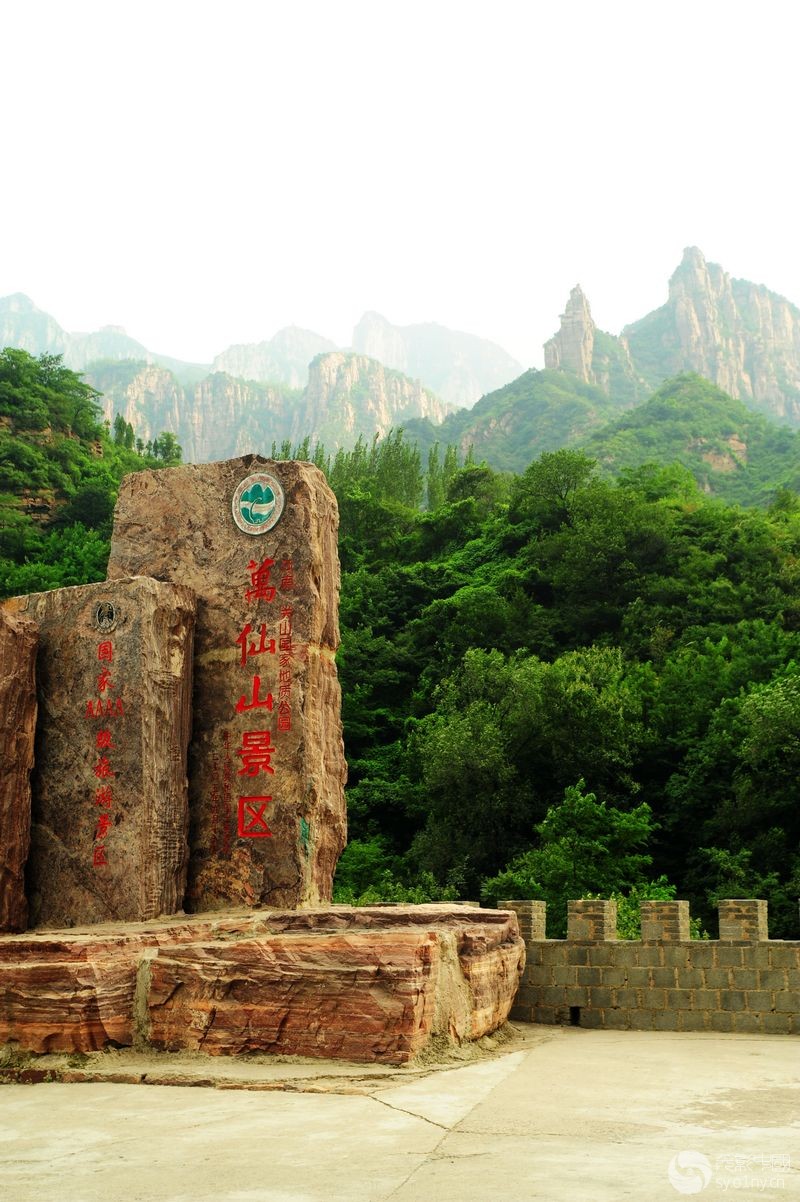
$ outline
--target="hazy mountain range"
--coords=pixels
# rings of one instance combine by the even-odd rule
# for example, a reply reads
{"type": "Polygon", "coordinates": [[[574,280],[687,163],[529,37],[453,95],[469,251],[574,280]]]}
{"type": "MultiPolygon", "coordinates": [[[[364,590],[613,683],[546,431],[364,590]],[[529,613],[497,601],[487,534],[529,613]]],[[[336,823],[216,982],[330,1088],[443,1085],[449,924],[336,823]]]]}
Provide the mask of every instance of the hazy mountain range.
{"type": "Polygon", "coordinates": [[[614,418],[643,403],[664,380],[686,371],[700,374],[762,416],[790,427],[800,426],[800,309],[761,285],[732,279],[717,265],[707,263],[698,248],[688,248],[669,283],[666,304],[613,335],[596,328],[588,301],[578,285],[572,290],[557,331],[545,346],[545,371],[524,370],[496,344],[431,323],[396,327],[378,313],[366,313],[355,328],[352,348],[338,348],[317,333],[289,326],[262,343],[231,346],[207,365],[181,362],[152,352],[113,325],[89,334],[70,334],[21,293],[0,300],[0,343],[36,352],[59,353],[103,394],[106,417],[120,413],[146,441],[164,429],[176,434],[188,460],[204,461],[250,450],[268,451],[272,442],[322,441],[331,450],[401,425],[426,448],[435,442],[456,444],[499,468],[521,470],[540,451],[581,443],[614,418]]]}

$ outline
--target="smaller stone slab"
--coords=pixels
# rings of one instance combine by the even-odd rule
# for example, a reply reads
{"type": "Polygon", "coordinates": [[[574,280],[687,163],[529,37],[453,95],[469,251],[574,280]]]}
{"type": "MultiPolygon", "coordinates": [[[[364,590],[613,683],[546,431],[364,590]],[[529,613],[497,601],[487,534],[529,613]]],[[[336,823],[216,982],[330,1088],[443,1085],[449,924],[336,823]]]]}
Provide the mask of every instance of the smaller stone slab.
{"type": "Polygon", "coordinates": [[[23,931],[27,923],[27,905],[24,888],[24,871],[29,849],[31,816],[30,774],[33,762],[36,715],[35,665],[38,636],[36,627],[32,622],[0,612],[0,932],[23,931]]]}
{"type": "Polygon", "coordinates": [[[417,1055],[437,1036],[455,1045],[487,1035],[507,1020],[526,955],[514,914],[433,905],[416,907],[349,908],[201,916],[107,929],[0,937],[0,1044],[11,1041],[28,1052],[91,1052],[113,1045],[163,1052],[188,1051],[217,1055],[268,1053],[403,1064],[417,1055]]]}
{"type": "Polygon", "coordinates": [[[196,604],[190,589],[140,578],[56,590],[13,599],[4,605],[35,620],[40,632],[37,668],[39,711],[34,766],[31,844],[27,875],[31,927],[69,926],[118,920],[144,920],[182,909],[188,858],[188,815],[186,761],[191,715],[191,657],[196,604]]]}

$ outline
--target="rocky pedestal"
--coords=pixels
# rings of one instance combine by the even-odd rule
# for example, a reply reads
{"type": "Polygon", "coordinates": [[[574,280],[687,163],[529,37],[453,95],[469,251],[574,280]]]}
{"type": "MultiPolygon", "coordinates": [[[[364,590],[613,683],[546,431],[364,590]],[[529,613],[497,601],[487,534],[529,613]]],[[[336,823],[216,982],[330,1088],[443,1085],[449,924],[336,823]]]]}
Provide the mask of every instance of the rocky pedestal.
{"type": "Polygon", "coordinates": [[[336,542],[338,523],[336,502],[321,473],[309,463],[270,461],[253,455],[224,462],[133,474],[123,481],[116,510],[108,577],[145,573],[191,587],[198,597],[194,683],[194,726],[189,758],[191,845],[187,907],[196,911],[265,904],[282,908],[316,904],[330,898],[334,868],[345,841],[344,760],[340,715],[340,693],[334,658],[338,642],[339,569],[336,542]]]}
{"type": "Polygon", "coordinates": [[[156,1051],[188,1051],[216,1055],[263,1053],[402,1063],[419,1054],[436,1036],[452,1044],[481,1038],[507,1019],[526,956],[514,914],[443,905],[383,908],[332,907],[317,910],[248,912],[82,931],[8,936],[0,939],[0,1045],[10,1041],[31,1052],[90,1052],[114,1045],[156,1051]]]}
{"type": "Polygon", "coordinates": [[[37,706],[34,674],[38,634],[34,623],[0,612],[0,932],[25,930],[27,920],[27,906],[24,889],[24,871],[29,849],[31,813],[30,773],[32,767],[37,706]]]}
{"type": "Polygon", "coordinates": [[[39,708],[34,767],[31,845],[27,876],[31,927],[71,926],[117,919],[137,921],[182,909],[188,857],[186,755],[191,719],[191,659],[195,604],[190,590],[144,578],[63,589],[13,599],[4,606],[35,620],[40,632],[37,665],[39,708]]]}

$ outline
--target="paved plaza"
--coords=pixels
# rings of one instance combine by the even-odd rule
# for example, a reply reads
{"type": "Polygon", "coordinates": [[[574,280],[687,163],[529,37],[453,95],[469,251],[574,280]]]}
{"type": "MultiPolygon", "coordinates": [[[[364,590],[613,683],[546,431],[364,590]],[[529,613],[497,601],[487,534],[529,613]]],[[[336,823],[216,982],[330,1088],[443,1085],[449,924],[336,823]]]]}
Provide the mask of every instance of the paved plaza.
{"type": "MultiPolygon", "coordinates": [[[[515,1025],[514,1039],[474,1061],[406,1069],[303,1063],[172,1062],[176,1080],[214,1080],[214,1086],[94,1083],[10,1085],[0,1087],[0,1197],[3,1202],[439,1202],[663,1202],[697,1194],[702,1199],[800,1199],[800,1043],[792,1037],[595,1031],[515,1025]]],[[[162,1057],[155,1070],[162,1081],[170,1057],[162,1057]]],[[[109,1073],[122,1063],[109,1058],[109,1073]]]]}

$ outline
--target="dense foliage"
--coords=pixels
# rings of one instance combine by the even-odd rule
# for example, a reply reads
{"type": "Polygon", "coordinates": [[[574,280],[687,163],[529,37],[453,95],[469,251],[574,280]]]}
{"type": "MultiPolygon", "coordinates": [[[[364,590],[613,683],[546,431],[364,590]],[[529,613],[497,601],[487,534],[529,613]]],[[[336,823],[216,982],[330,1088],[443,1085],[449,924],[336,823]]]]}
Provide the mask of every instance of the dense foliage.
{"type": "Polygon", "coordinates": [[[545,454],[512,482],[479,465],[455,470],[441,503],[424,512],[403,504],[388,482],[360,485],[358,539],[349,530],[352,495],[343,490],[342,676],[349,784],[350,838],[337,878],[341,896],[399,896],[399,888],[433,881],[464,896],[540,896],[554,903],[553,931],[563,922],[562,900],[577,891],[689,897],[697,917],[714,930],[713,907],[720,896],[766,896],[770,899],[773,935],[794,934],[800,879],[800,827],[794,797],[800,754],[800,503],[785,491],[769,510],[742,509],[708,498],[683,468],[641,468],[616,481],[599,477],[593,462],[577,451],[545,454]]]}
{"type": "Polygon", "coordinates": [[[477,456],[499,470],[521,472],[533,458],[542,453],[575,444],[634,402],[628,390],[607,392],[565,371],[531,369],[507,385],[481,398],[473,408],[448,415],[439,427],[422,418],[406,422],[406,435],[418,444],[424,453],[437,441],[462,447],[472,446],[477,456]]]}
{"type": "Polygon", "coordinates": [[[33,357],[21,350],[8,348],[0,354],[0,597],[104,579],[108,556],[112,514],[120,480],[126,472],[180,463],[181,451],[173,434],[164,433],[148,446],[137,445],[133,429],[119,415],[115,421],[113,438],[100,420],[98,394],[75,373],[64,367],[59,356],[33,357]]]}
{"type": "Polygon", "coordinates": [[[704,490],[725,500],[743,504],[768,504],[779,487],[800,488],[800,434],[773,424],[708,381],[690,372],[664,383],[649,400],[613,420],[581,442],[580,448],[593,457],[606,472],[616,475],[654,461],[680,464],[687,468],[704,490]]]}
{"type": "MultiPolygon", "coordinates": [[[[434,445],[425,453],[395,432],[383,441],[330,456],[321,448],[274,448],[274,454],[309,456],[326,472],[338,498],[341,517],[341,672],[349,782],[350,843],[340,863],[336,887],[339,899],[535,896],[551,901],[554,934],[563,922],[563,900],[572,895],[615,892],[628,899],[627,917],[644,896],[685,896],[708,929],[714,931],[713,906],[719,896],[762,896],[770,899],[772,935],[795,937],[800,886],[800,819],[795,797],[800,759],[800,503],[791,489],[776,494],[769,508],[740,508],[709,497],[686,466],[633,463],[616,478],[601,474],[594,460],[575,450],[546,451],[518,476],[503,475],[434,445]]],[[[163,463],[163,441],[155,459],[137,455],[135,433],[119,420],[111,435],[99,425],[92,391],[57,363],[7,351],[0,359],[0,464],[3,512],[0,548],[3,593],[100,578],[104,568],[111,504],[122,471],[163,463]]],[[[678,383],[657,402],[668,411],[685,386],[678,383]]]]}

